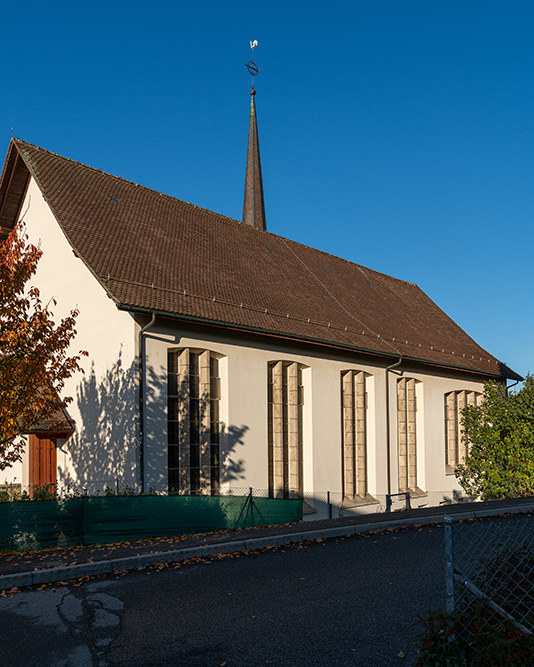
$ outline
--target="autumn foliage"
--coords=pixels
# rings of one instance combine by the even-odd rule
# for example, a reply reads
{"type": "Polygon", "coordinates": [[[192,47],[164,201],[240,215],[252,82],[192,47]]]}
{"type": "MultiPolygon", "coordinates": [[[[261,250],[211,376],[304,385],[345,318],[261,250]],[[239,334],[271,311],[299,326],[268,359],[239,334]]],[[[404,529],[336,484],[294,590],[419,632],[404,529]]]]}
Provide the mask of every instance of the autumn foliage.
{"type": "Polygon", "coordinates": [[[76,371],[81,370],[78,363],[82,352],[75,356],[67,356],[69,345],[76,333],[74,324],[79,311],[74,310],[56,325],[49,305],[57,305],[54,300],[43,306],[39,291],[36,287],[26,287],[28,281],[35,273],[42,251],[29,243],[27,236],[19,224],[10,234],[6,240],[0,242],[0,471],[21,459],[23,443],[14,437],[44,420],[51,420],[70,402],[70,398],[60,398],[65,381],[76,371]]]}

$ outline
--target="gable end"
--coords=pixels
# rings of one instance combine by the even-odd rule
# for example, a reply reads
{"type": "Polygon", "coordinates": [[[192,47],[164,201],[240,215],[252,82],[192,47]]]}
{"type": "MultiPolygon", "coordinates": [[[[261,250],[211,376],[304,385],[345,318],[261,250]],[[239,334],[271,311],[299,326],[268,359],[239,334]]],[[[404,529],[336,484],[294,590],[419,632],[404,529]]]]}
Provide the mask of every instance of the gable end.
{"type": "Polygon", "coordinates": [[[30,173],[13,141],[10,146],[0,181],[0,239],[5,239],[13,228],[18,218],[30,178],[30,173]]]}

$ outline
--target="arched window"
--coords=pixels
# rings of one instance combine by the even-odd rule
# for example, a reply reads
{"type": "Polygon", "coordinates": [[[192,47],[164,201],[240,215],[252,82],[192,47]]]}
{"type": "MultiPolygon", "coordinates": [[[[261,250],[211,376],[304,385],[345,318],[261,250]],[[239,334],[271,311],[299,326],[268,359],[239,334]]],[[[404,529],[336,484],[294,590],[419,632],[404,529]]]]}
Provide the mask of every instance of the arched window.
{"type": "Polygon", "coordinates": [[[208,350],[185,349],[168,351],[168,479],[169,491],[187,494],[218,494],[220,487],[220,435],[219,412],[220,391],[219,362],[218,358],[208,350]]]}
{"type": "Polygon", "coordinates": [[[270,497],[289,498],[302,496],[302,459],[303,437],[302,413],[304,397],[301,366],[296,362],[278,361],[269,363],[268,368],[268,431],[269,493],[270,497]]]}

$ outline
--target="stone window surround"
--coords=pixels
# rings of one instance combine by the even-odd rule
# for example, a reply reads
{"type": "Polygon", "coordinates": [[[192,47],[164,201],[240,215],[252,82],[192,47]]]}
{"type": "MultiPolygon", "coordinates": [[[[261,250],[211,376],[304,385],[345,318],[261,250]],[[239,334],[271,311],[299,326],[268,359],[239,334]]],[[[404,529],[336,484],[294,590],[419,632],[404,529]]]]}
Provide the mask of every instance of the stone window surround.
{"type": "Polygon", "coordinates": [[[454,475],[458,464],[464,462],[468,451],[469,444],[466,442],[460,420],[462,409],[468,405],[474,406],[479,405],[483,395],[479,392],[472,390],[457,390],[445,393],[444,399],[445,439],[445,473],[448,475],[454,475]]]}
{"type": "Polygon", "coordinates": [[[368,457],[367,413],[368,405],[368,381],[371,376],[367,372],[355,369],[341,371],[342,440],[343,507],[349,507],[377,503],[376,499],[369,494],[368,457]]]}
{"type": "MultiPolygon", "coordinates": [[[[209,349],[189,347],[185,348],[168,348],[168,356],[177,355],[177,395],[168,395],[168,400],[177,399],[178,411],[178,435],[177,442],[169,442],[169,447],[175,447],[178,451],[179,470],[178,475],[178,493],[189,495],[192,491],[191,446],[199,448],[198,472],[194,471],[198,476],[198,488],[192,492],[208,495],[219,492],[220,484],[220,426],[218,413],[220,408],[213,403],[220,401],[220,374],[217,363],[224,356],[209,349]],[[198,422],[195,433],[198,429],[198,444],[191,442],[191,400],[198,401],[198,422]],[[194,382],[197,397],[191,397],[191,382],[190,367],[191,353],[195,354],[198,360],[198,388],[194,382]],[[215,367],[217,374],[212,374],[215,367]],[[217,428],[215,434],[214,423],[217,428]]],[[[168,412],[167,422],[170,428],[171,422],[168,412]]],[[[168,381],[168,393],[171,386],[168,381]]]]}
{"type": "Polygon", "coordinates": [[[304,387],[302,383],[302,372],[305,366],[294,361],[286,360],[268,361],[268,463],[269,496],[277,498],[295,498],[303,496],[303,421],[304,387]]]}
{"type": "Polygon", "coordinates": [[[412,496],[417,497],[427,495],[418,485],[418,451],[419,445],[417,427],[418,395],[422,382],[412,377],[403,377],[397,380],[397,427],[398,449],[398,489],[400,493],[409,492],[412,496]]]}

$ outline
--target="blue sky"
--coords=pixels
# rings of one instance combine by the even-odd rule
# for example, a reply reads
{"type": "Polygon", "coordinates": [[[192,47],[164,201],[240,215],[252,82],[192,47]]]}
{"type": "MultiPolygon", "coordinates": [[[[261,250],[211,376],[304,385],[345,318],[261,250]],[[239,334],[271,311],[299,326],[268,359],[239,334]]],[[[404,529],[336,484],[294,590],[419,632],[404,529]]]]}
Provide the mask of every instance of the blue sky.
{"type": "Polygon", "coordinates": [[[31,0],[23,5],[11,3],[2,9],[0,147],[4,155],[12,134],[52,151],[237,219],[241,218],[251,80],[243,64],[250,58],[250,39],[260,42],[254,56],[262,72],[255,83],[268,230],[405,280],[415,282],[482,346],[522,375],[534,370],[533,227],[534,213],[534,2],[478,0],[361,0],[325,2],[306,1],[146,2],[38,3],[31,0]]]}

